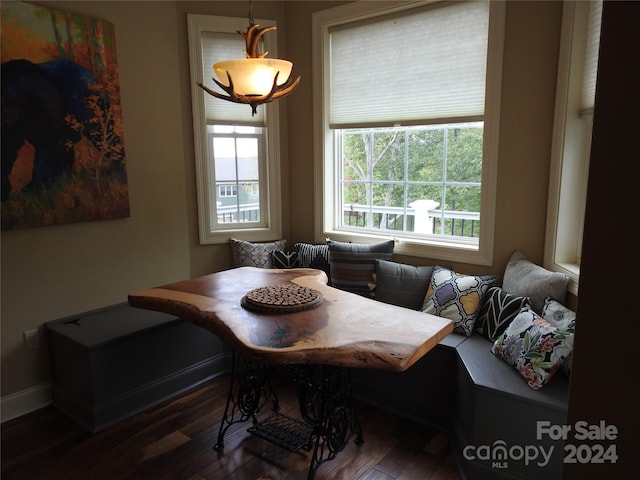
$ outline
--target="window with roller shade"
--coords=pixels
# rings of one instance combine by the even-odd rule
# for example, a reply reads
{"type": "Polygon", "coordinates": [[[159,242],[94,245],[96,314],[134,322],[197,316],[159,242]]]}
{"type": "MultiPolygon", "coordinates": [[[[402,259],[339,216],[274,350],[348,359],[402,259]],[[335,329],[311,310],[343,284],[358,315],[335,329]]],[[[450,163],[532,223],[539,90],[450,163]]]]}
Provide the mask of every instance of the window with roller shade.
{"type": "MultiPolygon", "coordinates": [[[[247,19],[201,15],[188,15],[189,44],[192,88],[192,98],[200,243],[225,243],[231,236],[253,241],[270,240],[281,236],[278,136],[278,102],[260,105],[254,117],[248,105],[234,103],[213,97],[197,86],[195,82],[202,82],[209,88],[224,93],[212,80],[214,76],[212,65],[218,61],[244,57],[245,41],[237,32],[247,30],[247,19]]],[[[264,50],[276,57],[276,35],[267,35],[262,39],[264,50]]],[[[256,20],[257,24],[274,25],[274,20],[256,20]]]]}
{"type": "Polygon", "coordinates": [[[569,290],[577,295],[580,270],[580,254],[582,247],[582,234],[585,207],[593,112],[595,96],[602,9],[602,1],[564,2],[558,76],[550,177],[545,252],[545,265],[548,269],[565,273],[570,277],[569,290]]]}
{"type": "Polygon", "coordinates": [[[381,237],[398,239],[395,252],[483,264],[492,262],[494,202],[504,15],[504,4],[500,2],[420,2],[402,5],[372,2],[341,7],[314,14],[314,61],[317,139],[316,158],[323,182],[318,187],[316,221],[320,235],[343,240],[375,240],[381,237]]]}

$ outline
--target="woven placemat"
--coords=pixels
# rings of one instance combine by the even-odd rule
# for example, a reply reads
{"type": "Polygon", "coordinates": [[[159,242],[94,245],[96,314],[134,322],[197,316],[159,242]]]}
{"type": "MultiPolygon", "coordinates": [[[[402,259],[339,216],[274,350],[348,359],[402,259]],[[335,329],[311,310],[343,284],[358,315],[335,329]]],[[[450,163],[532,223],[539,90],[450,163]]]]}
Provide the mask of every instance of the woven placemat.
{"type": "Polygon", "coordinates": [[[313,308],[321,304],[323,300],[321,292],[310,288],[293,284],[277,284],[268,286],[257,288],[247,292],[241,301],[241,305],[247,309],[264,313],[288,313],[301,311],[313,308]]]}

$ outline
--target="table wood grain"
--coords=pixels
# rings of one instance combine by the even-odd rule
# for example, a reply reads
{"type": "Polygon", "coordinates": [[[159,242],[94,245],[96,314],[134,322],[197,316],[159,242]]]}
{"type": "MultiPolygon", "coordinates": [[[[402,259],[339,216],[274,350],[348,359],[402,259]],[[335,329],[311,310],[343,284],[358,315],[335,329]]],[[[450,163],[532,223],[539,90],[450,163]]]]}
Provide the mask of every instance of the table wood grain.
{"type": "Polygon", "coordinates": [[[131,293],[128,297],[130,305],[171,314],[206,328],[249,358],[269,364],[319,364],[400,371],[406,370],[453,330],[452,321],[440,317],[387,304],[330,287],[325,272],[313,269],[261,269],[250,267],[242,267],[131,293]],[[300,285],[320,291],[324,298],[320,306],[302,312],[270,314],[254,312],[241,307],[241,299],[249,290],[270,285],[288,283],[300,285]]]}

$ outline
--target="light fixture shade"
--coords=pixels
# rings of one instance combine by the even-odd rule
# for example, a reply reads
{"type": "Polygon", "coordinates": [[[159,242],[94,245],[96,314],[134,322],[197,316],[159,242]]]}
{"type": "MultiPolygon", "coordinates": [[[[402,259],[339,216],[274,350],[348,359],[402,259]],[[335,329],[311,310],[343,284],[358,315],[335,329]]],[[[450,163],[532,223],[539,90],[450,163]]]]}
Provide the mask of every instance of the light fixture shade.
{"type": "Polygon", "coordinates": [[[252,96],[267,95],[272,89],[275,76],[279,72],[277,83],[278,86],[284,84],[288,79],[292,71],[293,63],[286,60],[267,58],[246,58],[244,59],[237,59],[218,62],[213,65],[214,72],[220,82],[226,86],[229,86],[229,81],[227,75],[227,71],[233,81],[235,93],[252,96]]]}

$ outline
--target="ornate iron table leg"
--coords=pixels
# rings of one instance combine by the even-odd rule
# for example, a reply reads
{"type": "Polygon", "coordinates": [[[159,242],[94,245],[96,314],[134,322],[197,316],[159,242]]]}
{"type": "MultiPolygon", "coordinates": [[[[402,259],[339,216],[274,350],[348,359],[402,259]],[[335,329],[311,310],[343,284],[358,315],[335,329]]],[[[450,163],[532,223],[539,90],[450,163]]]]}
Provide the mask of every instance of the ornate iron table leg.
{"type": "Polygon", "coordinates": [[[312,480],[317,469],[323,462],[334,459],[339,452],[343,450],[354,435],[356,444],[363,444],[362,431],[352,394],[350,368],[322,365],[297,365],[284,368],[299,386],[299,403],[301,415],[304,422],[276,413],[260,423],[257,420],[257,414],[261,407],[261,398],[265,402],[272,398],[274,412],[279,410],[278,400],[269,380],[268,370],[265,365],[248,362],[234,352],[232,375],[224,415],[221,423],[217,442],[214,448],[219,451],[223,449],[225,433],[232,424],[246,421],[252,418],[253,424],[249,431],[268,440],[292,451],[297,451],[301,448],[312,450],[312,454],[307,479],[312,480]]]}
{"type": "Polygon", "coordinates": [[[363,443],[362,431],[352,395],[350,369],[342,367],[326,366],[304,367],[307,371],[306,378],[301,381],[300,390],[300,405],[301,413],[305,421],[314,426],[314,433],[315,441],[308,476],[309,480],[313,479],[316,471],[321,463],[335,458],[337,454],[345,448],[352,435],[355,435],[355,443],[359,445],[363,443]]]}
{"type": "Polygon", "coordinates": [[[257,423],[257,414],[262,405],[261,400],[264,396],[264,404],[271,398],[273,411],[279,411],[278,399],[269,379],[268,369],[266,365],[249,361],[234,351],[233,356],[233,362],[229,389],[223,417],[220,426],[217,442],[213,449],[217,451],[222,451],[224,447],[224,437],[229,427],[235,423],[244,422],[252,418],[253,424],[257,423]]]}

